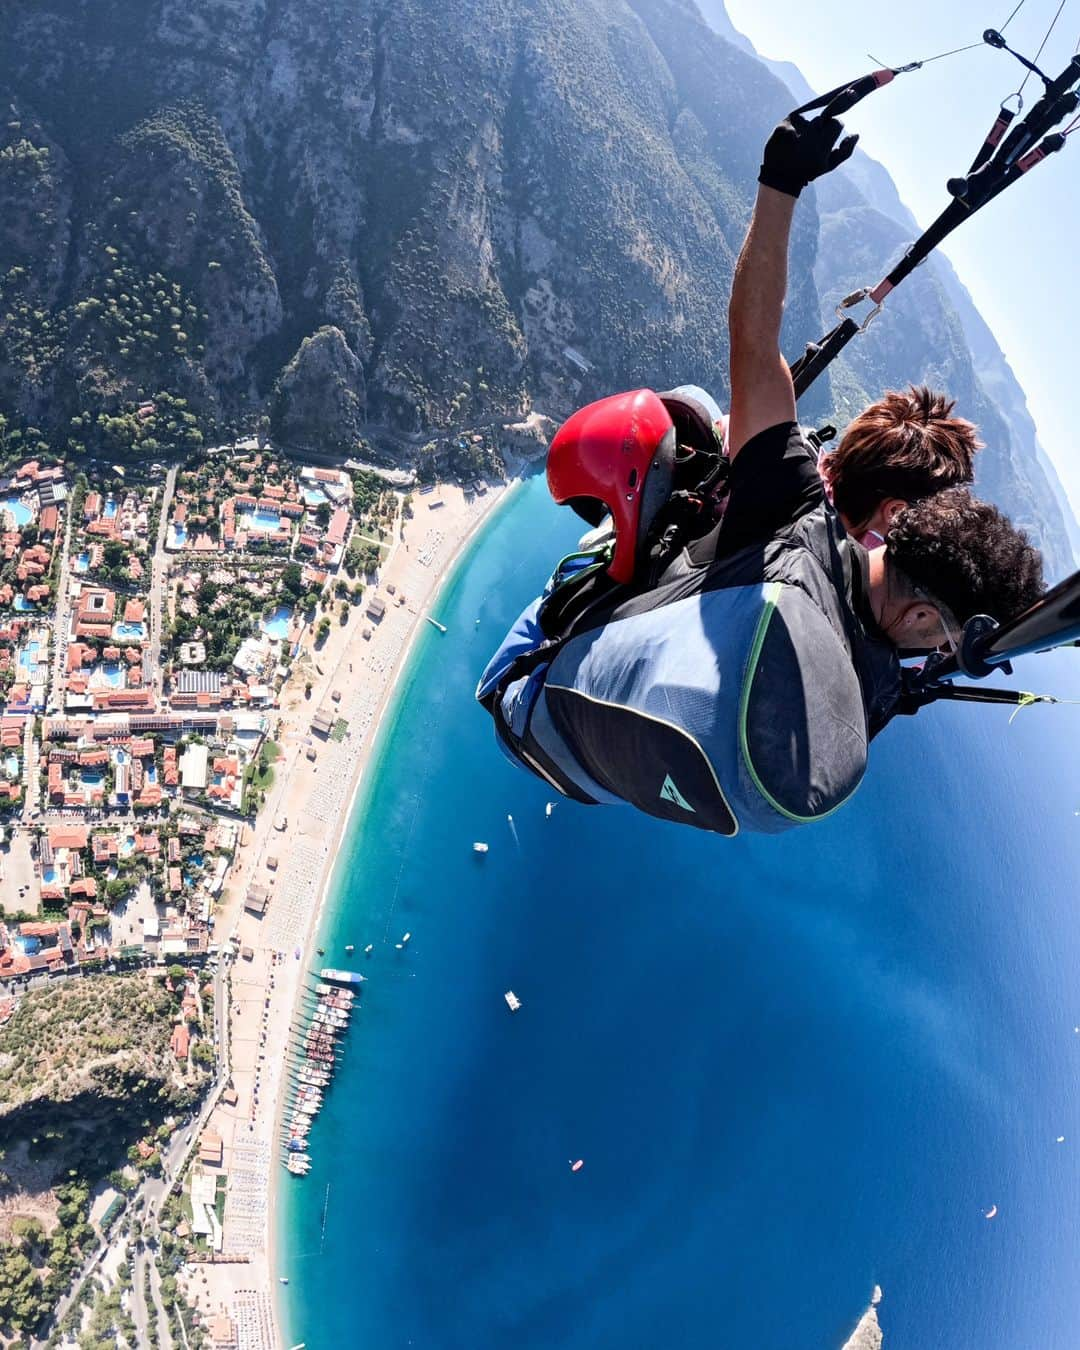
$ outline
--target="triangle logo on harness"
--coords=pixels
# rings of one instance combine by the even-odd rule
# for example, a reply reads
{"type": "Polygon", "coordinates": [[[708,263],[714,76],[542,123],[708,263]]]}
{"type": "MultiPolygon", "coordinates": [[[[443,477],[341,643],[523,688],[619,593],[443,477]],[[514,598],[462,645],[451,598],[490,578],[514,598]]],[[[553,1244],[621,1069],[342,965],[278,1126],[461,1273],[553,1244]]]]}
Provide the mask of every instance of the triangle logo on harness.
{"type": "Polygon", "coordinates": [[[668,801],[691,813],[696,813],[695,810],[680,792],[670,775],[666,774],[659,795],[660,799],[668,801]]]}

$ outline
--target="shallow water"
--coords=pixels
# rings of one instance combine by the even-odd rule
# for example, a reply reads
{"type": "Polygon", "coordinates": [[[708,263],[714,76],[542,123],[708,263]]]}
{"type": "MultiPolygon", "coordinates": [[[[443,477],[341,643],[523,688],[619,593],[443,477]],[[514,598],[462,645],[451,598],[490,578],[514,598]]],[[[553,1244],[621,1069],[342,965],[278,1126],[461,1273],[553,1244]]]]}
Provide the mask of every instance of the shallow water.
{"type": "MultiPolygon", "coordinates": [[[[338,965],[346,944],[376,944],[345,1061],[313,1132],[314,1171],[302,1181],[283,1176],[279,1255],[286,1344],[456,1347],[829,1347],[841,1344],[879,1281],[887,1349],[1073,1350],[1080,1299],[1075,1273],[1080,1134],[1077,894],[1077,710],[1032,708],[1009,726],[1007,711],[938,708],[888,728],[857,799],[829,822],[777,838],[725,841],[614,809],[543,808],[551,792],[502,760],[471,690],[489,652],[576,528],[549,505],[539,479],[500,512],[439,604],[449,633],[423,632],[345,848],[320,942],[338,965]],[[525,1006],[511,1017],[501,996],[511,987],[525,1006]]],[[[1021,682],[1076,697],[1080,656],[1027,660],[1021,682]]]]}

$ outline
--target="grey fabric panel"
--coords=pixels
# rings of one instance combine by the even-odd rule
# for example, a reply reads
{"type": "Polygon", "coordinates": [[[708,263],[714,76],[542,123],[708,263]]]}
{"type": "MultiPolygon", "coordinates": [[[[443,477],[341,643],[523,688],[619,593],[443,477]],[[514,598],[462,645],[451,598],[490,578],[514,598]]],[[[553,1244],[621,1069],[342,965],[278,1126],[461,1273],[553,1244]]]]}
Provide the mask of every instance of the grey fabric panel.
{"type": "Polygon", "coordinates": [[[866,769],[868,737],[861,687],[847,649],[818,608],[797,588],[783,588],[767,629],[749,689],[746,722],[747,751],[760,783],[783,811],[803,819],[819,817],[838,807],[857,787],[866,769]]]}

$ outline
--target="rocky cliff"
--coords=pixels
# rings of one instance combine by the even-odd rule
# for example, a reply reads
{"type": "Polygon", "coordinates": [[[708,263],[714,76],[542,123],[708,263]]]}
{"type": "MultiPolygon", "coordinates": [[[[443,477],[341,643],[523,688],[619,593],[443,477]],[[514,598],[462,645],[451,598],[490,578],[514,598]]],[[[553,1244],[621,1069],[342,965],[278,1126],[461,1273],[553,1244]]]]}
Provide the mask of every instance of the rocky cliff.
{"type": "MultiPolygon", "coordinates": [[[[109,440],[105,417],[165,389],[210,422],[232,425],[270,409],[285,434],[321,436],[320,401],[352,432],[358,419],[397,433],[525,412],[534,398],[562,411],[578,396],[636,382],[698,378],[719,386],[725,366],[724,311],[734,252],[746,219],[758,141],[786,99],[781,86],[756,62],[706,30],[693,6],[676,0],[545,0],[526,8],[505,0],[454,0],[438,8],[413,0],[391,5],[338,0],[220,0],[204,5],[50,0],[0,13],[0,188],[18,207],[0,220],[0,397],[6,410],[56,436],[79,417],[76,440],[91,446],[109,440]],[[584,369],[563,355],[570,343],[584,359],[584,369]]],[[[792,303],[792,335],[812,325],[818,301],[806,267],[792,303]]],[[[816,229],[808,218],[798,244],[810,260],[816,229]]]]}

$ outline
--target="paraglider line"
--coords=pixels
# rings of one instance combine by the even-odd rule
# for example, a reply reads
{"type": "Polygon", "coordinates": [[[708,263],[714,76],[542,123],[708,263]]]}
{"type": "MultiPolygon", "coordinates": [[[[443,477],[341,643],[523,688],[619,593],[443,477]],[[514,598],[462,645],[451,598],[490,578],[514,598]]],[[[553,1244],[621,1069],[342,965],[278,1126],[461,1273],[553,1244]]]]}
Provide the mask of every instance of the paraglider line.
{"type": "MultiPolygon", "coordinates": [[[[1060,0],[1057,10],[1032,61],[1031,65],[1037,65],[1042,52],[1053,31],[1064,8],[1066,0],[1060,0]]],[[[1029,69],[1016,93],[1021,94],[1027,82],[1033,72],[1029,69]]]]}

